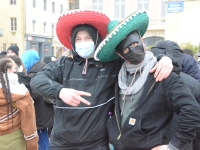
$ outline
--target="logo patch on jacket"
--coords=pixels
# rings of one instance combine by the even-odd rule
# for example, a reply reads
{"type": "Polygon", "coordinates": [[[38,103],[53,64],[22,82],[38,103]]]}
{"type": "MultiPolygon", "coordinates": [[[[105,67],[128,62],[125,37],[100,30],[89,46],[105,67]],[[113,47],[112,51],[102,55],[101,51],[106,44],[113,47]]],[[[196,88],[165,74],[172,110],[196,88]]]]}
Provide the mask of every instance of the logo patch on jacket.
{"type": "Polygon", "coordinates": [[[135,125],[136,119],[132,118],[129,119],[129,124],[131,125],[135,125]]]}

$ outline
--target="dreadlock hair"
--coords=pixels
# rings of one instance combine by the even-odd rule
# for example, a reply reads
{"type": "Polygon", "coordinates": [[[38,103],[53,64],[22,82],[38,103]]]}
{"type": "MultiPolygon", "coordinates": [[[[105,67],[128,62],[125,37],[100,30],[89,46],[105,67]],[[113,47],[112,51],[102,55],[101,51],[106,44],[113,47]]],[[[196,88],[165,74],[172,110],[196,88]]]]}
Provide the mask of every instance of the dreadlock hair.
{"type": "MultiPolygon", "coordinates": [[[[13,112],[12,99],[11,95],[9,82],[7,72],[7,70],[12,68],[13,64],[13,63],[12,59],[6,56],[2,57],[0,57],[0,82],[2,86],[2,88],[5,98],[7,106],[7,114],[11,113],[13,112]]],[[[13,122],[13,115],[12,117],[12,124],[13,122]]],[[[8,119],[9,121],[9,116],[8,119]]]]}

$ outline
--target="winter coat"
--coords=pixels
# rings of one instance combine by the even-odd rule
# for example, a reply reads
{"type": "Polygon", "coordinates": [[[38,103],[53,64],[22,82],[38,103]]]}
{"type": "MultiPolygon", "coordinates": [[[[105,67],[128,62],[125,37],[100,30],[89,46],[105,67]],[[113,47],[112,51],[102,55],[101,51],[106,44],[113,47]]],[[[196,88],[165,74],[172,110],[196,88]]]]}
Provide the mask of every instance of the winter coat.
{"type": "MultiPolygon", "coordinates": [[[[54,113],[53,105],[45,102],[43,97],[35,91],[32,88],[31,91],[31,95],[35,103],[33,104],[35,105],[36,119],[37,129],[39,130],[48,128],[52,128],[53,127],[54,113]]],[[[38,72],[44,68],[46,64],[45,64],[41,62],[36,62],[38,63],[34,64],[28,73],[28,77],[32,77],[31,78],[38,72]]]]}
{"type": "MultiPolygon", "coordinates": [[[[24,135],[23,141],[24,139],[26,143],[27,150],[37,150],[38,148],[37,144],[38,140],[37,130],[36,128],[35,111],[33,103],[34,103],[28,91],[24,85],[20,84],[16,81],[17,82],[10,82],[10,88],[12,99],[13,112],[10,114],[8,119],[7,110],[7,106],[4,94],[3,93],[2,86],[0,83],[0,136],[6,135],[14,132],[20,129],[24,135]]],[[[11,143],[13,142],[11,139],[7,142],[11,143]]],[[[9,78],[9,82],[13,79],[9,78]]]]}
{"type": "Polygon", "coordinates": [[[196,136],[196,131],[200,126],[200,107],[195,99],[189,90],[184,84],[180,76],[175,73],[171,73],[169,77],[161,82],[156,82],[152,74],[149,75],[146,82],[144,86],[143,92],[140,98],[138,105],[135,110],[131,112],[128,117],[124,123],[121,127],[121,118],[120,114],[121,114],[119,103],[119,88],[116,84],[115,107],[116,105],[115,112],[116,116],[114,116],[107,122],[107,126],[109,134],[109,139],[112,144],[117,148],[124,150],[132,149],[136,150],[148,150],[156,146],[161,145],[166,145],[170,143],[177,148],[180,149],[187,143],[191,143],[196,136]],[[178,124],[174,132],[173,136],[168,132],[172,121],[174,112],[176,112],[179,116],[178,124]]]}
{"type": "Polygon", "coordinates": [[[31,83],[31,87],[38,92],[46,97],[49,97],[55,99],[59,99],[59,93],[62,88],[70,88],[91,93],[91,97],[83,97],[91,103],[89,107],[82,103],[77,107],[73,107],[66,104],[61,100],[57,100],[56,105],[56,110],[54,123],[54,127],[52,131],[51,138],[51,148],[58,149],[86,149],[103,145],[108,144],[108,137],[107,130],[105,125],[108,117],[108,113],[113,106],[114,94],[114,89],[115,83],[117,79],[117,75],[123,61],[118,60],[107,63],[98,62],[91,59],[88,60],[87,73],[85,74],[81,74],[85,64],[85,60],[81,60],[79,61],[64,57],[54,63],[48,64],[43,70],[39,72],[32,78],[31,83]]]}

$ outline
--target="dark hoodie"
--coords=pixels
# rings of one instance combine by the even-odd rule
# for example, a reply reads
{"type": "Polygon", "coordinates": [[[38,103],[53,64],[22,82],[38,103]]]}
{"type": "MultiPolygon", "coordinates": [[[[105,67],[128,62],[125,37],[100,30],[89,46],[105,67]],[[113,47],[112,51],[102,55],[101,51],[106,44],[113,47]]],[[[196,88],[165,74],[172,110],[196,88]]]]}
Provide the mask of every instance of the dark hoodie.
{"type": "MultiPolygon", "coordinates": [[[[37,93],[32,89],[31,90],[31,95],[35,103],[34,102],[36,114],[36,121],[37,129],[39,130],[53,127],[54,112],[53,105],[51,104],[49,104],[44,101],[42,96],[37,93]]],[[[30,70],[28,74],[28,76],[32,78],[35,74],[44,68],[46,64],[42,63],[40,61],[35,64],[34,65],[30,70]]]]}
{"type": "MultiPolygon", "coordinates": [[[[42,96],[37,93],[32,89],[31,90],[31,97],[33,98],[34,102],[35,109],[36,115],[36,121],[37,129],[39,130],[49,128],[53,126],[54,111],[53,106],[52,104],[49,104],[44,101],[42,96]]],[[[28,77],[32,78],[36,73],[40,71],[47,65],[39,61],[39,57],[38,53],[34,50],[27,50],[22,56],[22,60],[27,71],[28,75],[28,77]]]]}
{"type": "Polygon", "coordinates": [[[198,67],[198,65],[194,58],[188,55],[183,53],[179,46],[176,42],[168,40],[164,40],[166,41],[161,41],[159,42],[151,49],[152,53],[156,56],[161,55],[165,55],[171,58],[174,66],[177,66],[177,69],[174,70],[178,71],[181,72],[181,71],[189,75],[194,78],[200,82],[200,70],[198,67]]]}

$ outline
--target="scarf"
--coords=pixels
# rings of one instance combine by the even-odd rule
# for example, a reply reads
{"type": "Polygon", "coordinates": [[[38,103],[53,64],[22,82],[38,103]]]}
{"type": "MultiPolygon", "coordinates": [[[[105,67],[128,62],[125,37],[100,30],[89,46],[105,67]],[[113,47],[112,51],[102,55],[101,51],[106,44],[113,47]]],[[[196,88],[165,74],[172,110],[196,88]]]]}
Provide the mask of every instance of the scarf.
{"type": "MultiPolygon", "coordinates": [[[[118,80],[119,86],[121,90],[120,90],[119,94],[131,95],[137,93],[144,85],[146,81],[149,74],[149,72],[154,66],[157,62],[157,60],[151,52],[147,51],[144,59],[141,63],[137,65],[129,64],[125,62],[123,64],[121,68],[118,76],[118,80]],[[136,73],[139,69],[137,68],[140,68],[140,70],[143,70],[139,77],[134,83],[134,84],[127,85],[127,79],[128,79],[127,75],[127,71],[131,74],[136,73]]],[[[135,74],[134,77],[132,78],[135,78],[135,74]]]]}
{"type": "MultiPolygon", "coordinates": [[[[27,89],[24,84],[20,84],[18,81],[18,75],[14,73],[7,73],[9,83],[10,87],[10,91],[12,94],[25,95],[28,90],[27,89]]],[[[2,84],[0,82],[0,88],[2,88],[2,84]]],[[[5,80],[6,82],[5,74],[3,74],[5,80]]]]}

